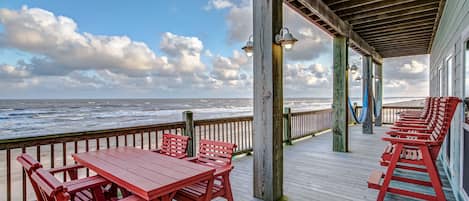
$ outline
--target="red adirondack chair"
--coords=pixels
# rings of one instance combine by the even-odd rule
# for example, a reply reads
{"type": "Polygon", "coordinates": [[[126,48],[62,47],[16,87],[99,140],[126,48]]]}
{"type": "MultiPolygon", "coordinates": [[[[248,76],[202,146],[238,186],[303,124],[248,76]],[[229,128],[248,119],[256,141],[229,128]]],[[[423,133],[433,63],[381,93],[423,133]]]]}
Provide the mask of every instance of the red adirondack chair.
{"type": "Polygon", "coordinates": [[[434,101],[435,105],[430,113],[428,117],[428,120],[418,121],[412,120],[414,121],[397,121],[390,129],[392,130],[387,133],[387,134],[391,134],[395,132],[412,132],[427,133],[431,133],[436,125],[439,112],[438,110],[443,106],[444,106],[446,100],[441,100],[439,99],[434,101]]]}
{"type": "MultiPolygon", "coordinates": [[[[232,163],[232,159],[234,151],[237,146],[234,144],[223,142],[214,141],[206,140],[200,140],[199,152],[197,157],[190,158],[186,159],[195,163],[205,165],[216,169],[214,176],[215,176],[215,181],[212,190],[212,199],[219,197],[224,197],[229,201],[233,201],[231,186],[229,175],[233,167],[232,163]]],[[[187,187],[177,192],[175,199],[185,201],[185,200],[196,201],[203,200],[205,195],[207,183],[199,183],[194,185],[187,187]]]]}
{"type": "Polygon", "coordinates": [[[418,198],[428,200],[446,200],[437,168],[435,164],[437,157],[444,139],[447,133],[453,116],[457,106],[461,100],[455,97],[448,97],[443,99],[438,110],[439,112],[437,125],[431,134],[423,133],[403,133],[395,137],[385,137],[382,139],[391,143],[387,148],[383,154],[381,160],[381,165],[388,166],[386,174],[378,171],[373,172],[368,181],[368,187],[380,190],[377,200],[382,201],[386,193],[389,192],[418,198]],[[390,187],[391,180],[432,187],[435,192],[435,196],[398,188],[390,187]],[[411,178],[394,175],[394,171],[396,168],[428,173],[431,182],[411,178]]]}
{"type": "MultiPolygon", "coordinates": [[[[78,185],[73,186],[62,183],[53,176],[49,171],[39,168],[31,174],[31,183],[35,183],[38,189],[40,196],[37,198],[44,201],[65,201],[86,200],[105,201],[104,193],[103,193],[101,184],[97,184],[91,185],[89,183],[78,185]],[[85,189],[91,189],[91,195],[82,194],[86,197],[77,196],[77,192],[81,192],[85,189]]],[[[137,196],[130,196],[119,201],[145,201],[137,196]]],[[[104,179],[101,180],[105,181],[104,179]]]]}
{"type": "Polygon", "coordinates": [[[163,139],[162,146],[160,149],[154,150],[154,152],[162,154],[181,159],[187,157],[187,148],[190,137],[186,136],[177,135],[171,134],[163,134],[163,139]]]}
{"type": "Polygon", "coordinates": [[[416,111],[409,111],[401,112],[399,115],[400,118],[425,118],[425,117],[428,113],[431,107],[433,99],[433,97],[427,97],[425,100],[424,104],[424,108],[422,110],[416,111]]]}

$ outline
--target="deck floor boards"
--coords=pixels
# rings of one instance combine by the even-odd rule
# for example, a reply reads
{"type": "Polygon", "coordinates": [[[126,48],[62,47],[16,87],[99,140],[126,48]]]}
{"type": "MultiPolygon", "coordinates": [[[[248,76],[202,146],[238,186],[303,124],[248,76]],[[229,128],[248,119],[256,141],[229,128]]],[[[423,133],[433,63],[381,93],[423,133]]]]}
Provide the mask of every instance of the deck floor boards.
{"type": "MultiPolygon", "coordinates": [[[[358,201],[371,201],[375,200],[379,191],[367,188],[367,179],[373,170],[380,170],[384,172],[385,168],[381,167],[378,162],[382,152],[386,143],[380,140],[384,133],[389,128],[383,127],[375,127],[373,135],[361,134],[361,126],[356,126],[351,128],[351,153],[340,153],[332,152],[332,137],[330,131],[320,135],[295,142],[293,146],[286,146],[284,150],[284,193],[290,201],[345,201],[349,200],[358,201]]],[[[253,160],[252,156],[238,157],[234,161],[235,168],[231,175],[234,198],[237,201],[255,201],[259,200],[252,197],[252,172],[253,160]]],[[[445,191],[448,200],[455,200],[450,188],[449,183],[445,175],[441,175],[445,187],[445,191]]],[[[385,200],[415,200],[412,199],[388,193],[385,200]]],[[[424,192],[433,192],[432,190],[418,188],[424,192]]],[[[393,185],[398,185],[402,187],[404,186],[393,182],[393,185]]]]}

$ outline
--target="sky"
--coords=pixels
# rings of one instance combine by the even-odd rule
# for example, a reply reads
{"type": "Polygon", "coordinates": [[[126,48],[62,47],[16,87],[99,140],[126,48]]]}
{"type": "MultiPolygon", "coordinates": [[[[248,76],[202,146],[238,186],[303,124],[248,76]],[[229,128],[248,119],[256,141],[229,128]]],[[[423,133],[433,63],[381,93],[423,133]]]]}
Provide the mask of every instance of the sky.
{"type": "MultiPolygon", "coordinates": [[[[85,0],[75,1],[15,0],[17,1],[0,1],[0,98],[30,98],[34,99],[51,98],[251,98],[253,81],[252,70],[252,58],[245,55],[241,48],[252,33],[252,0],[183,0],[161,1],[144,0],[140,1],[85,0]]],[[[332,97],[332,37],[304,19],[284,5],[284,23],[298,40],[292,50],[284,51],[284,97],[332,97]]],[[[428,92],[428,55],[415,56],[385,59],[383,68],[384,92],[385,97],[427,96],[428,92]]],[[[350,93],[354,97],[361,96],[361,83],[352,79],[350,93]]],[[[361,56],[350,50],[350,63],[361,67],[361,56]]]]}

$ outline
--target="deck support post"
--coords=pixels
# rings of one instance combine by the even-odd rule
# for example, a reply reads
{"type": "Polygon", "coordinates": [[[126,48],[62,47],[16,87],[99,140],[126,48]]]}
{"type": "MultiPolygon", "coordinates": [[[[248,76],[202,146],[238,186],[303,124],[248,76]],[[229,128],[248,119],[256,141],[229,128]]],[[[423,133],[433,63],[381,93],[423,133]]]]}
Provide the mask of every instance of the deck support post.
{"type": "Polygon", "coordinates": [[[382,108],[383,88],[383,79],[382,64],[375,63],[375,75],[377,78],[377,80],[375,82],[375,92],[376,102],[373,104],[375,104],[376,112],[377,113],[375,119],[375,126],[382,126],[382,108]]]}
{"type": "Polygon", "coordinates": [[[276,201],[283,198],[283,73],[282,69],[283,65],[283,51],[281,46],[274,43],[276,34],[280,31],[283,25],[283,0],[257,0],[253,2],[253,33],[254,49],[253,53],[254,99],[254,119],[253,125],[254,129],[253,144],[254,157],[253,166],[253,188],[254,196],[265,201],[276,201]]]}
{"type": "Polygon", "coordinates": [[[349,135],[348,118],[349,114],[348,103],[348,72],[347,68],[348,62],[348,42],[347,38],[342,36],[338,36],[333,39],[333,106],[332,104],[333,112],[333,121],[332,125],[333,139],[333,151],[338,152],[349,152],[349,135]]]}
{"type": "Polygon", "coordinates": [[[291,130],[292,126],[291,121],[292,117],[291,108],[287,107],[285,108],[284,109],[284,130],[285,140],[287,145],[293,145],[292,142],[291,130]]]}
{"type": "Polygon", "coordinates": [[[362,97],[368,99],[368,108],[366,112],[364,121],[362,124],[362,130],[363,134],[373,134],[373,109],[374,111],[373,104],[373,83],[372,70],[373,66],[372,57],[368,55],[366,55],[362,57],[363,61],[363,80],[363,88],[362,97]]]}
{"type": "Polygon", "coordinates": [[[195,139],[194,130],[195,132],[193,117],[193,112],[189,111],[185,111],[181,114],[183,115],[183,120],[185,123],[184,135],[190,137],[190,139],[188,143],[187,153],[189,157],[191,157],[195,156],[196,150],[196,144],[194,143],[195,139]]]}

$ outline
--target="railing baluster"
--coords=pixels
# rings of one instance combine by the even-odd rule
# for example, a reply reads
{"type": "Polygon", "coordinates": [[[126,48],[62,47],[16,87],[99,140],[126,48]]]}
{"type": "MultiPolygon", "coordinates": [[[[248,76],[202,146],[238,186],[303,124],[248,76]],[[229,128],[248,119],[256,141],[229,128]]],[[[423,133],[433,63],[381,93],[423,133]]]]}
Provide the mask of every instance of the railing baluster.
{"type": "Polygon", "coordinates": [[[7,201],[11,201],[12,194],[11,189],[11,152],[9,148],[7,148],[6,153],[6,178],[7,176],[6,180],[7,190],[6,188],[7,193],[6,197],[7,201]]]}
{"type": "MultiPolygon", "coordinates": [[[[63,166],[66,166],[66,154],[67,156],[66,151],[67,153],[66,148],[66,142],[63,142],[62,145],[62,154],[63,162],[63,166]]],[[[63,180],[65,183],[66,179],[66,174],[64,171],[63,176],[63,180]]]]}
{"type": "MultiPolygon", "coordinates": [[[[26,180],[26,176],[25,171],[21,171],[22,173],[22,200],[25,201],[27,200],[27,191],[26,180]]],[[[25,147],[22,147],[22,153],[26,153],[26,151],[25,147]]]]}
{"type": "Polygon", "coordinates": [[[54,148],[54,144],[51,144],[51,149],[50,147],[51,153],[50,154],[51,160],[50,164],[51,162],[51,168],[54,168],[55,166],[54,160],[55,161],[54,151],[55,153],[54,148]]]}

